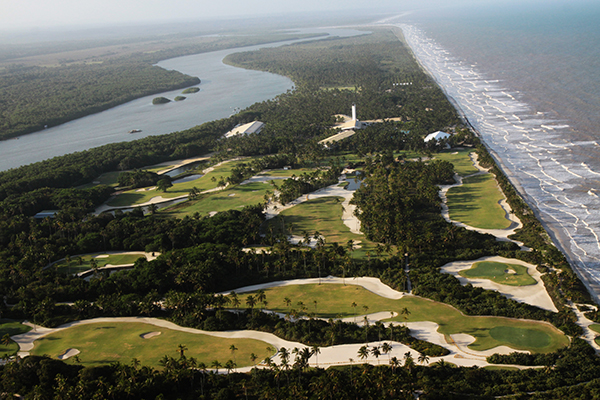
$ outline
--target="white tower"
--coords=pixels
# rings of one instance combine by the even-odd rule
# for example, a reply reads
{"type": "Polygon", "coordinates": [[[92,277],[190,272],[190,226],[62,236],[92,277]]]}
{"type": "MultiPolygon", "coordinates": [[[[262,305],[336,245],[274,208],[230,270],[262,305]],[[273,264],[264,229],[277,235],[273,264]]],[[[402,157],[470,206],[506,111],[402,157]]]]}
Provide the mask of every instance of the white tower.
{"type": "Polygon", "coordinates": [[[357,119],[356,110],[356,106],[354,103],[352,106],[352,121],[356,121],[357,119]]]}

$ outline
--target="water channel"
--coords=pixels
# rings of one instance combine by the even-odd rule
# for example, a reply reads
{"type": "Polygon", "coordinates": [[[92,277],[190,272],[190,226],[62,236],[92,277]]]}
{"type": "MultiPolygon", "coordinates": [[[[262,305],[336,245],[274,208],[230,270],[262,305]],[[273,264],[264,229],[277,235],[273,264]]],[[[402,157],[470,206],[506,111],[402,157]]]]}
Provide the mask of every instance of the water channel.
{"type": "MultiPolygon", "coordinates": [[[[162,96],[172,99],[181,94],[181,90],[172,91],[141,98],[99,113],[88,116],[42,131],[22,136],[18,138],[0,142],[0,171],[67,154],[111,143],[135,140],[144,137],[169,133],[187,129],[202,123],[230,116],[236,109],[243,109],[259,101],[263,101],[285,92],[293,87],[293,82],[285,77],[265,72],[248,70],[233,67],[223,64],[222,59],[229,54],[237,52],[257,50],[261,48],[280,46],[300,41],[296,40],[230,49],[169,59],[157,63],[161,67],[201,78],[200,92],[185,95],[187,100],[159,105],[152,105],[152,98],[162,96]],[[142,132],[128,133],[138,128],[142,132]]],[[[339,28],[322,28],[320,29],[302,29],[301,33],[328,33],[333,36],[348,37],[366,33],[361,31],[339,28]]]]}

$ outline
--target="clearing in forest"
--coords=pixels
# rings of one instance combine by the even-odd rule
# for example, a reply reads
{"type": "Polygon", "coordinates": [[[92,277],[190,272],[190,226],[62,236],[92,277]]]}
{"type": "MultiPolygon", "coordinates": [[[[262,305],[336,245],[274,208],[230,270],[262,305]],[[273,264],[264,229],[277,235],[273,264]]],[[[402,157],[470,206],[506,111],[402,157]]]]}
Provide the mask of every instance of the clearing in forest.
{"type": "MultiPolygon", "coordinates": [[[[320,285],[309,284],[282,286],[264,289],[269,310],[282,313],[289,313],[293,310],[297,312],[303,310],[304,314],[314,313],[315,318],[357,317],[357,323],[361,323],[361,315],[379,312],[395,312],[399,315],[384,321],[407,322],[432,321],[440,325],[438,332],[445,335],[466,334],[473,336],[476,340],[468,346],[471,350],[482,351],[505,345],[516,350],[530,351],[534,353],[545,353],[555,351],[568,345],[570,341],[564,334],[549,323],[530,320],[484,316],[466,316],[454,307],[438,302],[415,296],[407,295],[398,300],[385,298],[356,285],[324,284],[320,285]],[[407,316],[401,311],[406,308],[410,312],[407,316]],[[290,300],[289,305],[285,298],[290,300]]],[[[257,294],[253,292],[238,295],[242,305],[245,305],[247,296],[257,294]]],[[[261,302],[254,307],[261,308],[261,302]]]]}
{"type": "Polygon", "coordinates": [[[48,335],[36,340],[32,355],[48,355],[55,358],[63,354],[69,349],[76,349],[80,351],[77,358],[71,357],[65,361],[69,363],[76,363],[78,359],[82,366],[91,366],[106,365],[117,361],[129,365],[134,357],[143,365],[161,368],[160,361],[164,356],[180,358],[180,345],[185,346],[184,355],[188,358],[193,357],[199,362],[203,362],[209,367],[214,360],[218,360],[222,366],[229,360],[235,361],[238,367],[255,365],[250,357],[253,352],[257,357],[256,363],[274,354],[267,349],[269,343],[252,339],[227,339],[201,334],[182,332],[143,323],[115,322],[76,325],[48,335]],[[161,335],[149,335],[144,339],[143,335],[160,331],[161,335]],[[232,354],[231,345],[238,349],[232,354]]]}
{"type": "Polygon", "coordinates": [[[447,194],[449,213],[452,220],[461,222],[472,227],[483,229],[506,229],[511,225],[511,221],[506,218],[506,212],[499,204],[504,197],[497,184],[492,174],[487,173],[473,176],[463,179],[463,185],[450,188],[447,194]]]}

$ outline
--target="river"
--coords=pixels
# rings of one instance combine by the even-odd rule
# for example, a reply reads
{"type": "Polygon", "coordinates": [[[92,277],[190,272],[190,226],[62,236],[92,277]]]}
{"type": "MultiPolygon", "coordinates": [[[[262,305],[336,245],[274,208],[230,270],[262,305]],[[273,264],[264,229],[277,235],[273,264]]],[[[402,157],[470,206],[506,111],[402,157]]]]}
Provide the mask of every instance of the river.
{"type": "MultiPolygon", "coordinates": [[[[158,63],[160,67],[181,72],[201,79],[200,92],[184,95],[186,100],[159,105],[152,105],[152,98],[162,96],[172,99],[181,94],[182,90],[171,91],[140,98],[116,107],[38,132],[22,136],[18,138],[0,142],[0,171],[111,143],[130,141],[149,136],[159,135],[184,130],[209,121],[227,117],[236,110],[243,109],[257,102],[270,99],[293,88],[293,82],[285,77],[265,72],[242,69],[227,65],[222,62],[223,58],[232,53],[257,50],[261,48],[282,46],[303,40],[293,40],[205,53],[164,60],[158,63]],[[127,133],[133,129],[141,129],[139,133],[127,133]]],[[[333,36],[348,37],[366,33],[357,30],[338,28],[324,28],[322,29],[302,29],[301,33],[328,33],[333,36]]]]}

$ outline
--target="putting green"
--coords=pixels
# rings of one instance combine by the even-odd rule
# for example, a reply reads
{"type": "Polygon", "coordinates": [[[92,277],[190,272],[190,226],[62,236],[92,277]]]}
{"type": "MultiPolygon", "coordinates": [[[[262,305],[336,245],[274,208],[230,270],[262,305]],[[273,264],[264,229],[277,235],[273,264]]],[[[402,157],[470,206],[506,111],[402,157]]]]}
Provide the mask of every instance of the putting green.
{"type": "Polygon", "coordinates": [[[488,279],[496,283],[513,286],[520,286],[533,285],[538,282],[528,274],[528,268],[518,264],[512,264],[488,261],[482,261],[473,264],[472,268],[460,271],[459,274],[466,278],[479,278],[488,279]]]}
{"type": "Polygon", "coordinates": [[[499,341],[503,341],[520,348],[543,348],[549,346],[552,340],[550,336],[545,332],[533,329],[521,328],[505,326],[497,326],[489,330],[491,337],[499,341]]]}
{"type": "MultiPolygon", "coordinates": [[[[70,349],[79,349],[78,358],[82,365],[91,366],[109,364],[113,362],[130,363],[133,358],[137,358],[141,364],[160,368],[160,360],[166,355],[179,358],[179,345],[185,346],[185,357],[195,357],[198,362],[203,362],[209,366],[216,359],[222,364],[233,359],[239,367],[254,365],[250,357],[253,352],[258,357],[256,362],[274,354],[267,350],[269,343],[251,339],[228,339],[199,334],[177,331],[144,323],[111,322],[78,325],[53,333],[37,340],[31,354],[36,355],[48,355],[56,359],[70,349]],[[146,339],[141,336],[153,332],[160,332],[160,334],[146,339]],[[231,345],[239,349],[232,354],[231,345]]],[[[66,360],[70,363],[77,362],[74,356],[66,360]]]]}
{"type": "MultiPolygon", "coordinates": [[[[569,339],[560,331],[548,323],[499,317],[477,316],[465,316],[459,310],[446,304],[415,296],[406,296],[398,300],[384,298],[356,285],[329,284],[311,285],[290,285],[264,289],[269,310],[289,314],[293,309],[297,311],[304,309],[304,314],[311,313],[320,318],[350,317],[378,312],[396,312],[400,315],[385,321],[406,322],[431,321],[440,325],[438,332],[447,335],[462,333],[475,337],[475,342],[469,345],[470,349],[481,351],[504,345],[517,350],[526,350],[536,353],[552,352],[569,344],[569,339]],[[525,340],[508,338],[505,332],[527,333],[526,338],[539,338],[538,342],[532,343],[529,339],[525,340]],[[400,314],[405,307],[411,313],[407,316],[400,314]],[[286,304],[285,297],[291,301],[290,305],[286,304]],[[356,307],[352,307],[352,303],[356,303],[356,307]]],[[[242,307],[246,307],[246,298],[248,294],[239,295],[242,307]]],[[[357,324],[362,322],[360,318],[356,318],[357,324]]],[[[254,307],[263,307],[260,303],[254,307]]]]}
{"type": "Polygon", "coordinates": [[[447,202],[451,219],[477,228],[486,229],[505,229],[509,227],[511,223],[506,217],[506,213],[498,203],[505,198],[498,187],[493,175],[489,174],[476,175],[463,180],[463,185],[451,188],[447,193],[447,202]]]}
{"type": "Polygon", "coordinates": [[[53,267],[57,269],[57,272],[65,274],[74,274],[92,269],[91,260],[95,260],[98,268],[102,268],[108,264],[115,265],[119,265],[132,264],[140,258],[145,258],[145,254],[114,254],[96,253],[94,254],[90,254],[79,256],[72,256],[69,262],[62,260],[54,264],[53,267]],[[79,260],[78,257],[81,257],[81,265],[79,260]]]}

